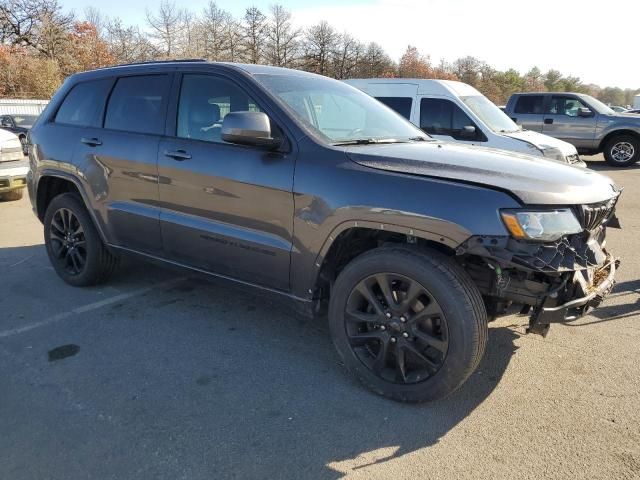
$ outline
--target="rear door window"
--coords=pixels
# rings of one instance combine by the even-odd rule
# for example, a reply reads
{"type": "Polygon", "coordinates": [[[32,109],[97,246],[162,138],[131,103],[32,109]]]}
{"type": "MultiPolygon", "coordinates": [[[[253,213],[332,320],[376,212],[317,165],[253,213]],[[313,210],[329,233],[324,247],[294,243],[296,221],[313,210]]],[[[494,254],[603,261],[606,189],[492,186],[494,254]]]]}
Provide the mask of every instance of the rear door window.
{"type": "Polygon", "coordinates": [[[517,100],[514,111],[518,114],[544,114],[544,96],[540,95],[527,95],[525,96],[520,96],[517,100]]]}
{"type": "Polygon", "coordinates": [[[112,81],[111,79],[103,79],[99,80],[91,81],[76,84],[66,96],[58,110],[54,121],[57,123],[77,126],[92,127],[100,126],[101,120],[99,113],[102,112],[107,94],[112,81]]]}
{"type": "Polygon", "coordinates": [[[408,97],[374,97],[379,101],[391,108],[404,117],[409,120],[410,119],[412,103],[412,98],[408,97]]]}
{"type": "Polygon", "coordinates": [[[110,97],[105,116],[105,128],[145,134],[160,134],[164,132],[166,104],[170,86],[170,79],[168,75],[142,75],[140,76],[123,77],[118,79],[110,97]]]}

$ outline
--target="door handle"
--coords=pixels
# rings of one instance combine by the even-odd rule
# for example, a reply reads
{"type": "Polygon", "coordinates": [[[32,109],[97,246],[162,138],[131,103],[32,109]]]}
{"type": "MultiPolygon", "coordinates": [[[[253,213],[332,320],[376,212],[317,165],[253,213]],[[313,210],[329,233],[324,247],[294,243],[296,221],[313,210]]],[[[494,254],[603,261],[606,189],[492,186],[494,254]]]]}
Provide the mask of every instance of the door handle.
{"type": "Polygon", "coordinates": [[[553,124],[553,118],[545,118],[544,120],[544,124],[553,124]]]}
{"type": "Polygon", "coordinates": [[[191,159],[191,155],[184,150],[180,149],[179,150],[173,151],[165,150],[164,155],[175,160],[180,161],[191,159]]]}
{"type": "Polygon", "coordinates": [[[89,146],[91,146],[93,147],[102,145],[102,143],[99,139],[95,138],[89,138],[83,137],[85,138],[81,138],[81,142],[89,146]]]}

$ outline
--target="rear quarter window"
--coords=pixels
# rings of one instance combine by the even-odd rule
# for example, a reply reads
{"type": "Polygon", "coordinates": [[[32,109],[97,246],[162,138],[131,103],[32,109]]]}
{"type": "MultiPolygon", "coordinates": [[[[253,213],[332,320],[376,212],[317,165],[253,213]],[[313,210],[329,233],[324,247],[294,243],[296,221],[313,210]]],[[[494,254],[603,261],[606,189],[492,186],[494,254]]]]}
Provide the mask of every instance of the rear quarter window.
{"type": "Polygon", "coordinates": [[[94,127],[99,126],[101,122],[100,113],[102,111],[112,80],[107,78],[99,80],[83,82],[75,85],[65,97],[56,114],[54,121],[56,123],[78,126],[94,127]]]}
{"type": "Polygon", "coordinates": [[[527,95],[525,96],[520,96],[517,100],[514,111],[515,113],[524,114],[544,114],[544,97],[541,95],[527,95]]]}
{"type": "Polygon", "coordinates": [[[408,97],[374,97],[379,101],[386,105],[404,117],[408,120],[410,120],[411,111],[412,103],[412,98],[408,97]]]}

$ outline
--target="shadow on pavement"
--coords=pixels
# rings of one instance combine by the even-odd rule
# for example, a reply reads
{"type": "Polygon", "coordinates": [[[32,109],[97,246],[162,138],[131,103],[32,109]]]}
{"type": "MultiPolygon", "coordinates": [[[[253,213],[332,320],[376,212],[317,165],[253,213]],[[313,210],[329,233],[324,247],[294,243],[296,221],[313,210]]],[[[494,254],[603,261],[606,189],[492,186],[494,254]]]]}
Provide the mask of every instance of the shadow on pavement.
{"type": "MultiPolygon", "coordinates": [[[[304,320],[279,302],[220,281],[191,276],[181,284],[94,311],[87,319],[66,320],[51,327],[0,340],[0,347],[20,353],[14,366],[7,358],[4,369],[9,379],[3,414],[18,418],[26,414],[35,421],[14,426],[0,444],[11,460],[6,468],[36,477],[48,471],[52,478],[64,473],[101,478],[131,478],[131,472],[143,471],[146,478],[257,478],[337,478],[368,465],[383,463],[436,443],[484,402],[500,381],[516,349],[517,332],[508,328],[490,328],[487,351],[475,374],[452,396],[432,404],[408,405],[387,400],[365,391],[339,364],[325,321],[304,320]],[[67,344],[77,345],[77,354],[51,364],[47,352],[67,344]],[[50,446],[43,452],[29,448],[35,435],[50,446]],[[64,405],[65,395],[72,395],[76,403],[83,405],[84,413],[64,405]],[[39,372],[27,380],[19,366],[28,363],[39,372]],[[95,458],[110,458],[110,462],[96,462],[95,458]],[[28,352],[21,346],[29,341],[28,352]]],[[[127,262],[111,283],[117,289],[139,277],[138,287],[147,281],[143,263],[127,262]]],[[[43,253],[41,246],[0,249],[0,265],[43,253]]],[[[36,291],[32,295],[72,295],[77,306],[87,303],[85,290],[59,285],[59,291],[36,291]]],[[[33,272],[9,279],[9,290],[27,288],[31,277],[47,266],[41,257],[33,272]]]]}

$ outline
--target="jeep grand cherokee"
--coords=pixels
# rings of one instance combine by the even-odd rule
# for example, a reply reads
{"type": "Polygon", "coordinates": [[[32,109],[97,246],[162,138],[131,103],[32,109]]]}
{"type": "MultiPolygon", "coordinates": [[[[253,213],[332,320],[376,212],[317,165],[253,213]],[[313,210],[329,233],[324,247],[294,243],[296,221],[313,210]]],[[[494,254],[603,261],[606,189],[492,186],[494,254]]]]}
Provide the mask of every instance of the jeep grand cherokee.
{"type": "Polygon", "coordinates": [[[120,66],[73,75],[64,83],[31,131],[29,190],[35,213],[43,223],[47,253],[56,272],[70,285],[83,286],[105,281],[116,266],[120,254],[133,253],[257,287],[290,299],[311,315],[328,316],[332,338],[345,366],[373,391],[401,401],[425,401],[443,397],[460,386],[478,366],[488,338],[487,322],[514,304],[530,316],[530,331],[545,334],[550,324],[576,318],[598,304],[613,286],[617,262],[605,249],[606,226],[615,222],[614,210],[620,191],[611,180],[594,172],[530,156],[435,141],[387,107],[349,85],[310,73],[263,66],[183,61],[120,66]]]}

